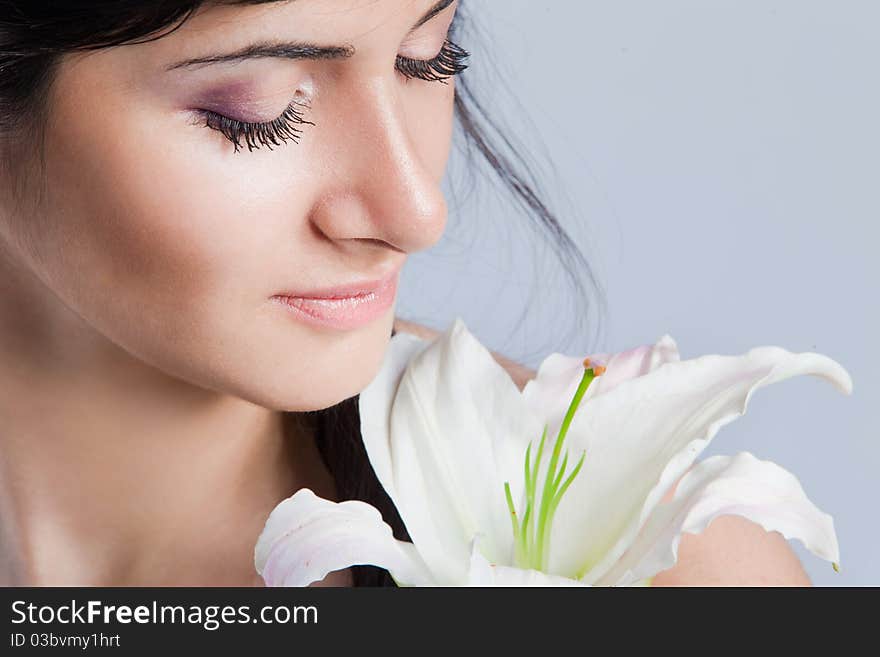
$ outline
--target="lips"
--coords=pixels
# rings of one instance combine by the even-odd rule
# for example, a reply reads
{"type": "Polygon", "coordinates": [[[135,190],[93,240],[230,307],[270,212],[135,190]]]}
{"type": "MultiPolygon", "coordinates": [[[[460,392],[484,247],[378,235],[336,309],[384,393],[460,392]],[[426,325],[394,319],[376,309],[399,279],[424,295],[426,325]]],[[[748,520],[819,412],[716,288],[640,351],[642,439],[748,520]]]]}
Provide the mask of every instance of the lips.
{"type": "Polygon", "coordinates": [[[401,263],[380,279],[355,281],[351,283],[337,285],[304,291],[286,291],[275,296],[303,299],[339,299],[360,297],[375,293],[389,284],[399,273],[403,263],[401,263]]]}
{"type": "Polygon", "coordinates": [[[387,311],[393,304],[396,295],[397,281],[400,265],[384,278],[370,281],[361,281],[305,291],[285,292],[274,296],[272,300],[278,302],[291,311],[295,318],[320,327],[348,330],[362,326],[376,319],[387,311]]]}

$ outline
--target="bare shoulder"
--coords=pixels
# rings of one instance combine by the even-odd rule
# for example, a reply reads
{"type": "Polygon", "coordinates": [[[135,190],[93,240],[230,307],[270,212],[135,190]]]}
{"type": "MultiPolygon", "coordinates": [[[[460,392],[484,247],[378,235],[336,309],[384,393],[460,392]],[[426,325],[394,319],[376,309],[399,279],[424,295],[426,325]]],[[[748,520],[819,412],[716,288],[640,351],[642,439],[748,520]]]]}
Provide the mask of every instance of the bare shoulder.
{"type": "MultiPolygon", "coordinates": [[[[652,581],[652,586],[811,586],[811,582],[797,556],[785,538],[777,531],[768,532],[759,525],[741,516],[725,515],[714,519],[703,532],[696,534],[683,533],[679,545],[677,564],[671,568],[656,575],[652,581]]],[[[663,500],[670,499],[675,490],[674,485],[663,500]]]]}
{"type": "Polygon", "coordinates": [[[396,317],[394,317],[393,328],[398,332],[404,332],[412,334],[424,339],[432,339],[439,335],[440,331],[406,320],[396,317]]]}
{"type": "MultiPolygon", "coordinates": [[[[496,352],[491,352],[496,361],[509,373],[512,379],[521,390],[528,381],[536,376],[536,372],[496,352]]],[[[430,340],[436,338],[440,333],[440,331],[412,322],[395,317],[393,326],[396,331],[405,332],[415,335],[421,338],[430,340]]]]}

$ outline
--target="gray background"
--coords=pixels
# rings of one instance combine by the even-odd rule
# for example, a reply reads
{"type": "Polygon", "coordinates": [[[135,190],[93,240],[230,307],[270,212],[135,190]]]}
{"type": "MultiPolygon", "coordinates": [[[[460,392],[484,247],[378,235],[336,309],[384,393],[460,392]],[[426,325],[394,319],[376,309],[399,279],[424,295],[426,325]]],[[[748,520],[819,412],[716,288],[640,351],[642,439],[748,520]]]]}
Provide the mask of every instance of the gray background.
{"type": "Polygon", "coordinates": [[[588,1],[471,0],[464,6],[473,20],[457,41],[472,53],[467,77],[513,138],[528,146],[542,178],[542,191],[589,259],[607,299],[606,309],[594,302],[579,333],[574,324],[583,314],[551,251],[542,246],[506,192],[481,184],[466,200],[455,195],[468,174],[456,149],[446,179],[451,213],[445,237],[434,249],[412,256],[403,275],[397,314],[442,330],[458,315],[484,344],[534,368],[549,352],[615,351],[650,342],[669,331],[686,359],[706,353],[741,353],[756,345],[775,344],[794,351],[818,351],[837,359],[854,376],[854,394],[848,398],[817,378],[798,377],[758,391],[745,416],[721,430],[703,456],[747,450],[795,472],[813,502],[833,516],[841,547],[841,574],[792,540],[815,585],[880,585],[877,555],[880,454],[876,416],[880,399],[878,380],[878,219],[880,215],[880,89],[878,82],[880,4],[874,0],[588,1]]]}

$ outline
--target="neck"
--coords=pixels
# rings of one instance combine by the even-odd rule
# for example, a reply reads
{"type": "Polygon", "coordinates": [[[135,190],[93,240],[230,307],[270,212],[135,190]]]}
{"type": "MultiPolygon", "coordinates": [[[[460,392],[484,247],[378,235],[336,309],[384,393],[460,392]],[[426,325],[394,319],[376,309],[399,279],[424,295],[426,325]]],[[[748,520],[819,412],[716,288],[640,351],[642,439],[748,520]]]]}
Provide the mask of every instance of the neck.
{"type": "Polygon", "coordinates": [[[292,432],[285,432],[283,415],[236,397],[198,387],[169,376],[122,350],[82,321],[41,285],[0,262],[0,525],[0,583],[19,585],[261,585],[253,566],[253,547],[271,508],[304,484],[327,496],[327,479],[314,446],[298,422],[292,432]]]}

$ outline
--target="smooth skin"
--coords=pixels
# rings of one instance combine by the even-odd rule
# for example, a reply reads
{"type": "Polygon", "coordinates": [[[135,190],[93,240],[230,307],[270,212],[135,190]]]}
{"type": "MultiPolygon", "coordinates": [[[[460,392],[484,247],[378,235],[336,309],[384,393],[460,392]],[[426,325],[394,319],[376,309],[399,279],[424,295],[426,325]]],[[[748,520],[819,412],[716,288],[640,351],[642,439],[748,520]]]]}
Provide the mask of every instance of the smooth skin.
{"type": "Polygon", "coordinates": [[[364,389],[379,369],[390,337],[394,310],[356,331],[324,330],[304,324],[270,298],[276,294],[380,277],[413,254],[436,244],[444,231],[448,210],[440,187],[451,144],[454,84],[405,79],[394,67],[396,55],[427,60],[439,52],[458,4],[454,3],[410,34],[433,0],[300,0],[257,6],[207,6],[179,29],[156,41],[64,57],[52,94],[45,143],[45,186],[28,156],[34,144],[16,144],[16,169],[0,181],[0,582],[39,585],[261,585],[253,566],[253,546],[271,508],[303,485],[333,499],[332,484],[308,435],[284,441],[280,412],[324,409],[364,389]],[[310,103],[301,140],[239,153],[221,133],[193,121],[193,110],[206,108],[251,121],[277,118],[295,96],[310,103]],[[355,56],[340,60],[263,59],[167,71],[167,67],[185,58],[224,53],[270,39],[355,47],[355,56]]]}
{"type": "MultiPolygon", "coordinates": [[[[280,412],[326,408],[363,390],[379,369],[394,321],[394,311],[355,331],[333,331],[306,326],[270,300],[273,295],[379,276],[441,239],[448,212],[440,187],[451,147],[454,79],[447,84],[406,79],[393,68],[396,55],[426,60],[438,53],[458,4],[454,3],[412,32],[434,0],[302,0],[258,6],[205,6],[184,26],[157,41],[64,56],[51,92],[42,172],[32,143],[2,143],[17,166],[0,178],[0,585],[263,585],[253,568],[253,546],[271,508],[302,486],[335,500],[332,480],[304,428],[285,440],[280,412]],[[249,122],[275,119],[295,97],[310,104],[300,142],[237,152],[224,136],[197,121],[196,109],[211,109],[249,122]],[[267,39],[354,46],[355,55],[341,60],[259,60],[166,70],[181,59],[228,52],[267,39]]],[[[789,546],[770,535],[728,530],[716,522],[703,537],[682,545],[682,557],[669,583],[747,583],[775,576],[775,583],[807,583],[789,546]]],[[[330,573],[320,585],[349,585],[350,571],[330,573]]],[[[503,359],[514,377],[529,372],[503,359]]],[[[400,330],[431,330],[399,323],[400,330]]]]}

